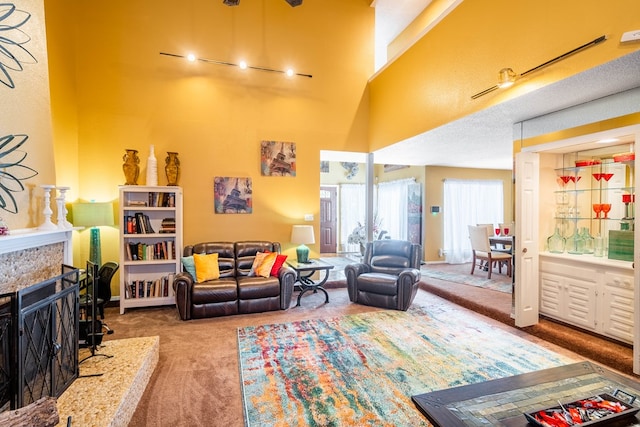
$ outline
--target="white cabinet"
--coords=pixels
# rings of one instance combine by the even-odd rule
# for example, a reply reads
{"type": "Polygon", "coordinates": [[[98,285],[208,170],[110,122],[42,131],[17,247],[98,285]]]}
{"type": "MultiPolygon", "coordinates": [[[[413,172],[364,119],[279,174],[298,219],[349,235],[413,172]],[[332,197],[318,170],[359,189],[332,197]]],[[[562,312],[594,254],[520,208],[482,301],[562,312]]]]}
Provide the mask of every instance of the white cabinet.
{"type": "Polygon", "coordinates": [[[172,283],[175,274],[181,269],[180,256],[182,248],[183,208],[183,196],[181,187],[173,186],[120,186],[120,209],[120,313],[124,314],[126,308],[176,304],[172,283]]]}
{"type": "Polygon", "coordinates": [[[577,255],[571,256],[558,254],[540,253],[540,313],[548,317],[628,343],[633,343],[633,270],[628,262],[603,259],[585,255],[577,255]]]}

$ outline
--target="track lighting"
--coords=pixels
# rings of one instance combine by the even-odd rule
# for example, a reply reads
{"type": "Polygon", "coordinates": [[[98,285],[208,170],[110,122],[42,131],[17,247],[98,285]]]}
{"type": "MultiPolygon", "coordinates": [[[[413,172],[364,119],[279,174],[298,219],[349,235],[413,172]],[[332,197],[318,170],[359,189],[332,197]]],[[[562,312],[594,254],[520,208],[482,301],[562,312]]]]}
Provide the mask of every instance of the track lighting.
{"type": "Polygon", "coordinates": [[[501,88],[506,88],[514,84],[516,80],[521,78],[535,71],[537,71],[589,47],[596,45],[606,40],[606,34],[599,37],[572,50],[550,60],[526,71],[518,75],[510,68],[504,68],[499,71],[498,78],[498,84],[473,95],[471,98],[475,99],[501,88]]]}
{"type": "MultiPolygon", "coordinates": [[[[284,0],[292,7],[300,6],[303,2],[303,0],[284,0]]],[[[240,1],[241,0],[223,0],[223,4],[224,4],[228,6],[238,6],[240,1]]]]}
{"type": "Polygon", "coordinates": [[[241,61],[237,64],[224,61],[220,61],[211,59],[199,58],[193,54],[183,55],[168,53],[164,52],[160,52],[161,55],[185,59],[191,62],[199,61],[212,64],[223,65],[238,67],[241,69],[248,69],[278,73],[284,74],[289,77],[296,76],[312,78],[311,74],[296,73],[291,69],[283,70],[279,70],[263,67],[248,65],[245,61],[241,61]]]}

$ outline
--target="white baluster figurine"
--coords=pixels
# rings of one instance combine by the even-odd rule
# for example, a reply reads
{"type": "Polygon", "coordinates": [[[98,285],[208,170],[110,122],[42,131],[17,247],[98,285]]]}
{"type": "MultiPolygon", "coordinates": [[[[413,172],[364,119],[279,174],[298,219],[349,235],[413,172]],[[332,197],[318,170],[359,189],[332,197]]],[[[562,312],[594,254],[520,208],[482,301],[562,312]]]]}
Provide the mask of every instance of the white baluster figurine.
{"type": "Polygon", "coordinates": [[[53,213],[51,206],[51,190],[55,188],[55,185],[40,185],[44,190],[44,205],[43,214],[45,218],[44,222],[37,228],[40,230],[54,230],[58,227],[51,221],[51,217],[53,213]]]}
{"type": "Polygon", "coordinates": [[[63,186],[55,188],[60,192],[60,196],[56,199],[58,203],[58,229],[70,229],[74,226],[67,220],[68,211],[66,207],[66,192],[71,188],[66,186],[63,186]]]}

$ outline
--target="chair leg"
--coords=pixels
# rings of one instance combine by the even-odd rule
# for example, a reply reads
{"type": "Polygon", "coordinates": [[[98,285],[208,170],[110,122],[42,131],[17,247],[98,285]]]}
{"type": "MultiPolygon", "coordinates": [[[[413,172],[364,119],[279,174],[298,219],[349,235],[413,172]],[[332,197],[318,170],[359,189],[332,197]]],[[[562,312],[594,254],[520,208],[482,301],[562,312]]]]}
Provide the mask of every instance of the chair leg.
{"type": "Polygon", "coordinates": [[[475,254],[475,251],[473,254],[473,260],[472,262],[471,273],[469,274],[473,275],[474,273],[475,267],[477,262],[475,254]]]}

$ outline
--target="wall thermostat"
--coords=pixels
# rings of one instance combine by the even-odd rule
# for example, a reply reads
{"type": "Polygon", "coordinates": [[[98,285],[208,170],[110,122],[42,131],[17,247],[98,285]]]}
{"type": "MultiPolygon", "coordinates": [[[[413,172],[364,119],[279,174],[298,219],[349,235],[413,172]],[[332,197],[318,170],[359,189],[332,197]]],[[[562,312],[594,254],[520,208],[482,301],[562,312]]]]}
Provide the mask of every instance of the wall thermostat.
{"type": "Polygon", "coordinates": [[[431,206],[430,210],[432,214],[436,214],[440,213],[440,206],[431,206]]]}

